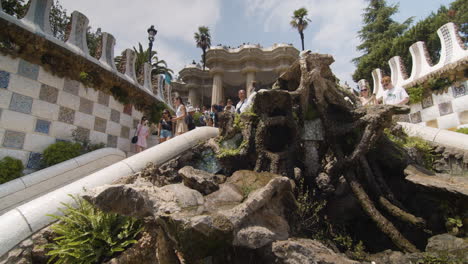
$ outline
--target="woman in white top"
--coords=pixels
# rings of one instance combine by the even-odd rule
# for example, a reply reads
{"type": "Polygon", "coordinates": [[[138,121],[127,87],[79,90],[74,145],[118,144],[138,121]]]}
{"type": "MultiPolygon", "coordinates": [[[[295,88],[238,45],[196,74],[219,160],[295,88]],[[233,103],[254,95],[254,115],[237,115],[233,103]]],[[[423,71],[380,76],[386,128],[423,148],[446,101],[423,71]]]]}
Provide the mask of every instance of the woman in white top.
{"type": "Polygon", "coordinates": [[[227,105],[225,106],[224,111],[227,112],[235,113],[235,106],[233,104],[232,100],[230,99],[227,100],[227,105]]]}
{"type": "Polygon", "coordinates": [[[180,96],[179,96],[174,99],[174,103],[176,107],[176,117],[171,120],[176,123],[175,135],[180,135],[188,131],[188,127],[185,121],[185,118],[187,114],[186,108],[180,96]]]}
{"type": "Polygon", "coordinates": [[[370,95],[370,91],[366,84],[361,88],[360,92],[360,96],[359,98],[362,105],[363,106],[377,105],[376,104],[375,95],[370,95]]]}

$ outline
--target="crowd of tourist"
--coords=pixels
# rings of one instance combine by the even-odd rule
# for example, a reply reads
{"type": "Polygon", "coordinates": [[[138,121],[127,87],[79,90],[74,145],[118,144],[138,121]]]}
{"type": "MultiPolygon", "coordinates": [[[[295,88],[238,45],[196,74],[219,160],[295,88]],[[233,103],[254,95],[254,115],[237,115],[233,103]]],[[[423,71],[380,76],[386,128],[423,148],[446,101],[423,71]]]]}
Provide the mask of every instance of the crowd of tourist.
{"type": "MultiPolygon", "coordinates": [[[[238,90],[238,103],[234,105],[232,99],[227,99],[226,104],[222,101],[217,104],[213,104],[209,109],[205,106],[200,109],[185,105],[181,97],[174,98],[174,105],[176,109],[175,117],[172,116],[170,111],[166,109],[162,112],[162,116],[157,126],[157,134],[159,137],[159,143],[164,142],[174,137],[196,128],[195,122],[200,126],[207,126],[218,127],[219,114],[223,112],[227,112],[239,114],[246,111],[250,106],[258,90],[255,80],[251,85],[249,98],[245,90],[238,90]]],[[[362,106],[367,106],[379,104],[385,104],[400,105],[408,103],[409,97],[405,90],[401,87],[396,87],[392,84],[389,76],[384,76],[381,83],[384,89],[382,100],[377,100],[375,96],[371,92],[370,88],[367,83],[361,85],[359,98],[362,106]]],[[[132,141],[136,146],[136,151],[139,152],[147,148],[147,139],[150,134],[149,123],[144,115],[136,128],[135,135],[132,141]]]]}

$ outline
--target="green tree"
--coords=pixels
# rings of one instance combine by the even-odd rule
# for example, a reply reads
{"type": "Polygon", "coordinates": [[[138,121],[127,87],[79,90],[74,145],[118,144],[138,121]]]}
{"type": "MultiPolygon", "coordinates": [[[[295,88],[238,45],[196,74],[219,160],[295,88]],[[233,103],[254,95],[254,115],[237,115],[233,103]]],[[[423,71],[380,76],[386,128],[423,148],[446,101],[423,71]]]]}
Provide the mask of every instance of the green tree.
{"type": "Polygon", "coordinates": [[[202,49],[203,55],[202,54],[203,67],[203,71],[205,70],[206,58],[206,51],[211,45],[211,38],[209,30],[209,28],[205,26],[201,26],[198,28],[198,32],[194,33],[194,38],[196,42],[196,46],[202,49]]]}
{"type": "Polygon", "coordinates": [[[50,13],[50,19],[51,29],[54,36],[60,40],[64,41],[66,36],[67,27],[70,22],[70,17],[67,13],[66,9],[64,9],[61,5],[58,0],[56,0],[53,4],[50,13]]]}
{"type": "Polygon", "coordinates": [[[93,33],[90,26],[89,28],[88,26],[87,34],[86,32],[87,43],[90,55],[94,57],[97,57],[97,52],[100,47],[102,34],[101,28],[97,28],[97,30],[93,33]]]}
{"type": "Polygon", "coordinates": [[[357,67],[353,75],[353,80],[357,81],[361,79],[366,79],[371,83],[371,72],[376,68],[380,68],[384,70],[384,72],[389,72],[388,61],[393,55],[389,53],[392,47],[392,43],[395,38],[402,35],[412,22],[413,18],[409,18],[402,23],[398,23],[391,18],[398,10],[398,5],[387,5],[386,0],[369,0],[369,4],[367,8],[365,8],[363,16],[363,28],[358,32],[362,43],[356,48],[365,54],[352,60],[357,67]]]}
{"type": "Polygon", "coordinates": [[[307,27],[309,22],[311,22],[311,21],[308,17],[307,19],[308,10],[305,8],[302,8],[295,10],[293,14],[292,19],[290,22],[290,24],[292,27],[297,29],[299,34],[300,34],[302,46],[302,50],[304,50],[304,31],[307,27]]]}
{"type": "Polygon", "coordinates": [[[2,0],[2,5],[3,11],[10,15],[15,17],[18,18],[23,18],[26,13],[28,6],[25,2],[25,0],[2,0]]]}
{"type": "MultiPolygon", "coordinates": [[[[151,52],[152,64],[152,75],[159,74],[166,74],[172,77],[173,71],[173,70],[168,68],[166,63],[165,60],[160,60],[157,56],[157,51],[152,50],[151,52]]],[[[149,56],[149,48],[145,50],[143,48],[141,43],[138,43],[138,48],[137,50],[134,46],[133,49],[136,55],[135,70],[138,76],[142,76],[143,72],[143,67],[144,63],[146,63],[149,56]]]]}

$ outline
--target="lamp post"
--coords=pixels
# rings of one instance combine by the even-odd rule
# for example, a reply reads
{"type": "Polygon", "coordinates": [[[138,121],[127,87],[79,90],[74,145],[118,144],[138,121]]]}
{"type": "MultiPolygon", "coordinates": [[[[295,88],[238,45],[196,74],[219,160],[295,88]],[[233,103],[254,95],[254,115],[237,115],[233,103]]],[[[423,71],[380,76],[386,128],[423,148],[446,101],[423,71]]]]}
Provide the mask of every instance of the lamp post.
{"type": "Polygon", "coordinates": [[[149,46],[149,55],[148,61],[150,64],[151,66],[151,61],[152,55],[151,57],[153,42],[157,33],[157,30],[154,29],[154,25],[150,25],[152,26],[147,30],[148,34],[149,46]]]}

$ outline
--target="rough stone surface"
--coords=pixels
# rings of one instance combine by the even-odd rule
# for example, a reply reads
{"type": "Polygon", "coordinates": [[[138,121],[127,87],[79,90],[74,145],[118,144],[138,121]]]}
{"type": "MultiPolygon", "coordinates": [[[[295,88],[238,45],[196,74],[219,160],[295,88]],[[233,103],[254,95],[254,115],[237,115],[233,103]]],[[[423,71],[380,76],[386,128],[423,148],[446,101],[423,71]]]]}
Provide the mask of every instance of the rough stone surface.
{"type": "Polygon", "coordinates": [[[82,97],[80,99],[79,111],[86,114],[92,115],[93,113],[93,109],[94,103],[92,101],[82,97]]]}
{"type": "Polygon", "coordinates": [[[436,189],[442,191],[451,193],[462,196],[466,198],[468,197],[468,178],[461,176],[455,176],[440,174],[435,175],[431,173],[410,165],[404,171],[405,175],[407,175],[405,179],[415,184],[423,186],[430,189],[436,189]]]}
{"type": "Polygon", "coordinates": [[[21,132],[11,131],[7,130],[5,133],[3,142],[3,146],[6,147],[21,149],[22,149],[24,143],[25,137],[25,133],[21,132]]]}
{"type": "Polygon", "coordinates": [[[86,128],[81,127],[77,127],[77,129],[75,131],[75,137],[78,139],[83,142],[84,141],[89,140],[90,134],[90,130],[86,128]]]}
{"type": "Polygon", "coordinates": [[[10,78],[10,74],[9,72],[1,71],[0,69],[0,88],[7,88],[9,83],[10,78]]]}
{"type": "Polygon", "coordinates": [[[431,237],[428,241],[428,243],[426,246],[426,252],[430,252],[446,254],[450,255],[455,256],[468,262],[468,243],[465,239],[459,238],[449,234],[442,234],[431,237]]]}
{"type": "Polygon", "coordinates": [[[205,195],[209,194],[219,189],[217,182],[216,183],[215,175],[201,170],[195,169],[190,166],[186,166],[181,169],[177,172],[182,176],[184,185],[188,187],[196,190],[200,192],[205,195]]]}
{"type": "Polygon", "coordinates": [[[133,184],[107,186],[99,187],[88,193],[84,198],[104,210],[139,217],[152,216],[163,229],[168,238],[176,245],[178,250],[188,264],[210,256],[219,250],[235,246],[246,247],[252,249],[263,247],[279,239],[283,240],[288,238],[289,232],[289,226],[286,220],[289,210],[294,209],[294,198],[292,192],[292,184],[288,178],[257,173],[253,172],[250,176],[246,172],[242,172],[237,175],[246,175],[248,180],[244,182],[237,176],[232,183],[228,182],[221,184],[219,190],[203,197],[201,193],[182,184],[172,184],[161,187],[155,187],[151,182],[144,180],[132,180],[133,184]],[[244,202],[240,203],[244,198],[238,186],[250,182],[259,188],[252,190],[244,202]]]}
{"type": "Polygon", "coordinates": [[[317,241],[308,239],[292,238],[287,240],[274,242],[272,245],[272,252],[277,258],[276,263],[293,264],[313,263],[328,264],[333,264],[337,263],[344,264],[356,264],[360,263],[349,259],[334,252],[317,241]]]}
{"type": "Polygon", "coordinates": [[[41,87],[39,95],[39,99],[50,103],[55,104],[57,103],[58,95],[58,89],[54,87],[48,85],[42,84],[41,87]]]}
{"type": "Polygon", "coordinates": [[[107,145],[108,147],[117,148],[117,138],[118,138],[117,136],[109,135],[108,136],[107,145]]]}
{"type": "Polygon", "coordinates": [[[36,122],[35,132],[39,132],[41,133],[48,134],[50,129],[50,126],[51,122],[49,121],[38,119],[36,122]]]}
{"type": "Polygon", "coordinates": [[[98,103],[106,106],[109,106],[109,95],[104,93],[100,91],[99,90],[98,97],[98,103]]]}
{"type": "Polygon", "coordinates": [[[121,130],[120,137],[127,139],[129,138],[130,132],[130,128],[125,126],[121,126],[121,130]]]}
{"type": "Polygon", "coordinates": [[[80,83],[78,81],[67,79],[65,79],[64,86],[63,90],[67,92],[72,94],[77,95],[79,94],[79,89],[80,83]]]}
{"type": "Polygon", "coordinates": [[[33,169],[36,170],[41,168],[41,164],[42,154],[40,153],[31,152],[29,158],[28,162],[26,167],[29,169],[33,169]]]}
{"type": "Polygon", "coordinates": [[[106,132],[107,121],[104,119],[97,117],[95,117],[94,130],[97,131],[104,133],[106,132]]]}
{"type": "Polygon", "coordinates": [[[439,104],[439,111],[441,116],[442,116],[453,113],[452,104],[452,102],[450,101],[448,102],[447,102],[439,104]]]}
{"type": "Polygon", "coordinates": [[[24,60],[21,59],[19,63],[18,74],[19,75],[35,80],[37,80],[37,79],[39,72],[39,66],[28,62],[24,60]]]}
{"type": "Polygon", "coordinates": [[[13,93],[12,96],[10,105],[9,109],[15,111],[27,114],[31,113],[32,104],[33,100],[31,97],[15,93],[13,93]]]}
{"type": "Polygon", "coordinates": [[[110,120],[117,123],[120,123],[120,112],[116,111],[118,110],[111,109],[111,111],[110,120]]]}
{"type": "Polygon", "coordinates": [[[58,121],[64,122],[65,123],[72,124],[74,123],[75,115],[75,111],[72,109],[61,106],[59,112],[59,116],[58,121]]]}

